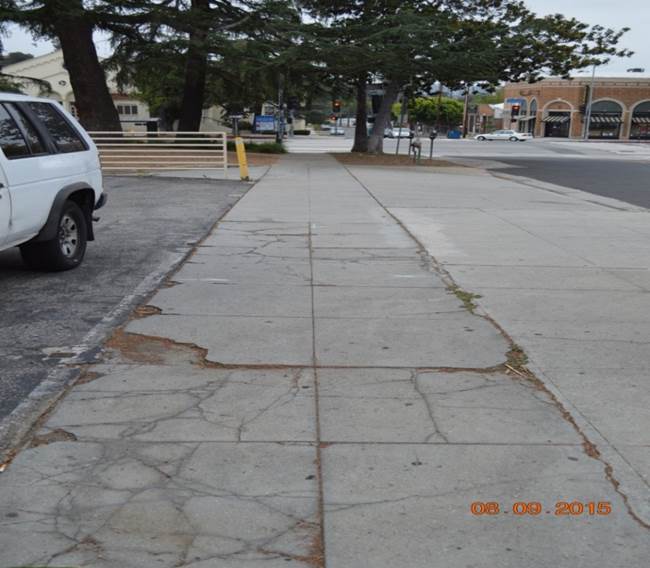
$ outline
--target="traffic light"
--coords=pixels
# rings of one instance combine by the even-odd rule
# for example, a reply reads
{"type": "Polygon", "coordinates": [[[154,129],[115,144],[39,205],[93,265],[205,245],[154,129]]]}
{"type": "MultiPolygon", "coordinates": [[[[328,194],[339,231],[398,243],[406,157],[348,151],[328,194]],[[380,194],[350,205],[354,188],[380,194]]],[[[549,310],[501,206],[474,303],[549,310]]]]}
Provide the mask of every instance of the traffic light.
{"type": "Polygon", "coordinates": [[[341,110],[341,101],[337,99],[333,101],[332,106],[332,111],[335,113],[339,113],[341,110]]]}
{"type": "Polygon", "coordinates": [[[519,115],[520,109],[520,105],[518,104],[516,104],[511,107],[511,117],[513,117],[513,118],[519,115]]]}

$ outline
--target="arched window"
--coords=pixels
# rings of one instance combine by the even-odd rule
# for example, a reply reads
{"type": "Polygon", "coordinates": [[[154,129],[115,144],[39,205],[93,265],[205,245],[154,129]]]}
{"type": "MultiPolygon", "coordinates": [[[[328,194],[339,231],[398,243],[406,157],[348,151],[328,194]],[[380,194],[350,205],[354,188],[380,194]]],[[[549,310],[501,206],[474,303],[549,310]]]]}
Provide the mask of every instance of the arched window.
{"type": "Polygon", "coordinates": [[[543,120],[543,135],[546,137],[555,137],[568,138],[570,134],[571,124],[571,107],[566,101],[558,100],[553,100],[544,107],[545,110],[543,120]]]}
{"type": "Polygon", "coordinates": [[[633,110],[631,121],[630,137],[631,139],[650,140],[650,101],[646,101],[636,105],[633,110]]]}
{"type": "Polygon", "coordinates": [[[589,125],[589,138],[618,139],[620,136],[623,108],[619,103],[609,100],[602,100],[594,102],[591,106],[591,117],[589,125]]]}
{"type": "Polygon", "coordinates": [[[623,109],[620,104],[614,101],[608,100],[601,100],[593,103],[591,109],[592,115],[597,114],[605,113],[610,114],[621,114],[623,109]]]}
{"type": "Polygon", "coordinates": [[[526,99],[522,99],[521,102],[520,111],[520,115],[522,116],[526,116],[528,113],[528,104],[526,99]]]}

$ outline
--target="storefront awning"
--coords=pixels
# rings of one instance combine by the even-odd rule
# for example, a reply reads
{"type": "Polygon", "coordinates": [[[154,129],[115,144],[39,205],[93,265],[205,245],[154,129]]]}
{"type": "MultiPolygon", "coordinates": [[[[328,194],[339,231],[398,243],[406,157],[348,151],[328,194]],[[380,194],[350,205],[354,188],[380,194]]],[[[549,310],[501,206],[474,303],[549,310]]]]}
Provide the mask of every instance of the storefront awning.
{"type": "Polygon", "coordinates": [[[543,119],[543,122],[548,123],[563,123],[569,121],[570,116],[566,115],[549,115],[543,119]]]}
{"type": "Polygon", "coordinates": [[[633,116],[632,121],[632,123],[637,124],[650,124],[650,116],[633,116]]]}
{"type": "Polygon", "coordinates": [[[620,124],[623,122],[621,117],[619,116],[595,115],[591,115],[591,122],[597,124],[620,124]]]}

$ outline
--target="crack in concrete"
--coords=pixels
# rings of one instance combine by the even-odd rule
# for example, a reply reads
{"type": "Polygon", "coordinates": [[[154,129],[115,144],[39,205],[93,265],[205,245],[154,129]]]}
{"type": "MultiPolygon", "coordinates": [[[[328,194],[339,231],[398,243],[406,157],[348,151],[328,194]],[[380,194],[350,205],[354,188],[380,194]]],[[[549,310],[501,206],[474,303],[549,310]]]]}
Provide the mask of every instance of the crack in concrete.
{"type": "MultiPolygon", "coordinates": [[[[507,356],[506,370],[512,369],[519,378],[528,381],[550,398],[564,419],[568,422],[583,441],[583,450],[586,455],[602,464],[605,477],[610,483],[623,502],[629,515],[638,524],[644,528],[650,530],[650,523],[645,522],[634,510],[629,500],[629,496],[621,490],[620,483],[614,475],[613,466],[605,460],[595,444],[589,438],[577,423],[575,419],[562,403],[541,379],[540,379],[525,366],[527,358],[524,352],[502,326],[483,310],[479,314],[473,306],[469,311],[475,315],[489,321],[508,342],[512,346],[507,356]]],[[[367,186],[344,165],[344,167],[349,174],[368,194],[417,244],[419,253],[427,268],[432,269],[446,283],[450,290],[461,290],[451,275],[436,259],[427,252],[426,248],[418,238],[410,232],[406,226],[392,213],[386,208],[367,186]]],[[[472,294],[471,303],[477,297],[472,294]]]]}

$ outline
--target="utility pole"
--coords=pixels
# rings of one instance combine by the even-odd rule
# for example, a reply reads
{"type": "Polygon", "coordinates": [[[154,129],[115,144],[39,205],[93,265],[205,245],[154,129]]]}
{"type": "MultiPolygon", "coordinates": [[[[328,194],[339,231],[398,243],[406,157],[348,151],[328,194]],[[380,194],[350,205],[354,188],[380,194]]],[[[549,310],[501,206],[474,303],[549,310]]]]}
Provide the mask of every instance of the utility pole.
{"type": "Polygon", "coordinates": [[[469,84],[466,84],[463,113],[463,124],[462,128],[463,132],[463,138],[467,138],[468,120],[468,116],[469,94],[469,84]]]}
{"type": "Polygon", "coordinates": [[[408,97],[405,93],[402,98],[401,106],[400,111],[400,123],[398,127],[398,135],[396,147],[396,155],[399,155],[399,150],[402,130],[402,126],[406,109],[408,104],[408,97]]]}
{"type": "Polygon", "coordinates": [[[278,79],[278,117],[276,135],[276,143],[282,143],[283,139],[284,131],[284,94],[283,90],[284,84],[284,77],[281,73],[278,79]]]}
{"type": "Polygon", "coordinates": [[[593,96],[594,87],[596,70],[596,64],[594,64],[592,70],[591,82],[590,82],[588,98],[585,111],[585,120],[583,134],[583,139],[588,141],[589,133],[591,116],[593,96]]]}

